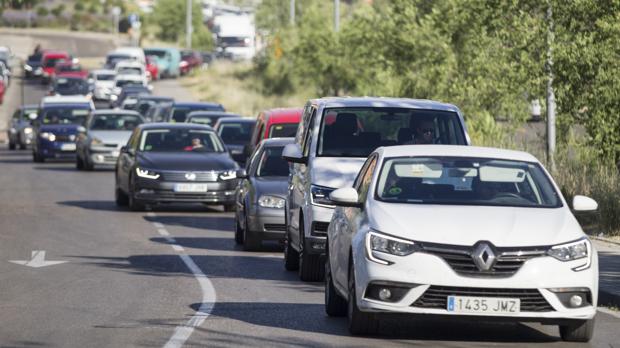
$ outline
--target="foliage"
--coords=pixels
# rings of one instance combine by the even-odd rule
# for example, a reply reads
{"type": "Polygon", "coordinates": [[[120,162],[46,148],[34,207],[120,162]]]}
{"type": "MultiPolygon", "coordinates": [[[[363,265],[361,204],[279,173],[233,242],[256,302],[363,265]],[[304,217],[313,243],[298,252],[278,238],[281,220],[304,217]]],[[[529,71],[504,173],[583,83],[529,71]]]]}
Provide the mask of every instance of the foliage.
{"type": "Polygon", "coordinates": [[[39,17],[44,17],[48,15],[49,15],[49,10],[44,6],[38,6],[36,10],[36,15],[39,17]]]}
{"type": "MultiPolygon", "coordinates": [[[[185,36],[186,22],[186,10],[187,2],[175,0],[159,0],[156,4],[150,22],[157,23],[159,29],[156,33],[157,38],[166,41],[178,42],[185,36]]],[[[208,47],[213,44],[209,42],[203,29],[202,16],[200,5],[198,1],[192,1],[192,24],[194,31],[192,41],[204,47],[208,47]]]]}
{"type": "Polygon", "coordinates": [[[55,7],[51,9],[51,13],[56,17],[60,17],[63,13],[65,9],[65,5],[64,4],[60,4],[55,7]]]}

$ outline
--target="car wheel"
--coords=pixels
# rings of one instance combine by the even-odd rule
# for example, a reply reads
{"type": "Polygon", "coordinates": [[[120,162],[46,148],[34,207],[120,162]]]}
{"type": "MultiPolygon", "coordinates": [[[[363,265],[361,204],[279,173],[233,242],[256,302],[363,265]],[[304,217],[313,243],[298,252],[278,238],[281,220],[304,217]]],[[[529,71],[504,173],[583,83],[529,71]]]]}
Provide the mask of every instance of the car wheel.
{"type": "Polygon", "coordinates": [[[285,237],[284,246],[284,266],[286,270],[290,271],[294,271],[298,269],[299,265],[299,254],[290,244],[290,239],[287,232],[285,237]]]}
{"type": "Polygon", "coordinates": [[[572,342],[588,342],[592,339],[595,323],[595,318],[588,320],[581,320],[575,323],[567,325],[559,325],[561,340],[572,342]]]}
{"type": "Polygon", "coordinates": [[[23,143],[20,142],[19,147],[20,150],[25,150],[27,147],[27,145],[23,143]]]}
{"type": "Polygon", "coordinates": [[[324,265],[322,264],[321,255],[317,254],[311,254],[305,251],[306,247],[305,238],[304,225],[302,220],[300,223],[300,240],[301,238],[299,257],[299,276],[302,281],[314,282],[318,281],[322,281],[324,277],[324,265]]]}
{"type": "Polygon", "coordinates": [[[235,233],[235,242],[238,246],[239,245],[243,244],[243,231],[238,217],[236,217],[235,226],[236,224],[235,233]]]}
{"type": "Polygon", "coordinates": [[[35,152],[33,152],[33,161],[37,163],[42,163],[46,160],[41,156],[39,155],[35,152]]]}
{"type": "Polygon", "coordinates": [[[325,309],[326,313],[330,316],[339,317],[347,315],[347,301],[336,291],[331,274],[331,269],[328,260],[325,263],[325,289],[324,293],[325,301],[325,309]]]}
{"type": "Polygon", "coordinates": [[[82,170],[84,169],[84,165],[83,161],[79,155],[77,156],[76,157],[76,169],[78,170],[82,170]]]}
{"type": "Polygon", "coordinates": [[[128,205],[129,201],[128,195],[124,193],[120,188],[116,188],[115,191],[115,199],[116,205],[120,207],[124,207],[128,205]]]}
{"type": "Polygon", "coordinates": [[[94,164],[93,164],[86,158],[85,160],[84,158],[83,164],[84,170],[89,171],[95,170],[94,169],[94,164]]]}
{"type": "Polygon", "coordinates": [[[243,239],[243,247],[245,251],[256,251],[260,249],[261,245],[261,241],[259,237],[254,233],[250,230],[247,221],[247,216],[244,216],[243,239]]]}
{"type": "Polygon", "coordinates": [[[144,203],[138,199],[135,198],[135,195],[133,181],[132,183],[130,179],[130,184],[128,198],[128,203],[130,210],[135,211],[142,211],[146,208],[145,207],[144,203]]]}
{"type": "Polygon", "coordinates": [[[378,330],[378,321],[374,313],[363,312],[357,307],[355,284],[355,273],[353,268],[351,265],[349,269],[348,300],[347,312],[349,328],[350,333],[354,335],[362,335],[375,334],[378,330]]]}

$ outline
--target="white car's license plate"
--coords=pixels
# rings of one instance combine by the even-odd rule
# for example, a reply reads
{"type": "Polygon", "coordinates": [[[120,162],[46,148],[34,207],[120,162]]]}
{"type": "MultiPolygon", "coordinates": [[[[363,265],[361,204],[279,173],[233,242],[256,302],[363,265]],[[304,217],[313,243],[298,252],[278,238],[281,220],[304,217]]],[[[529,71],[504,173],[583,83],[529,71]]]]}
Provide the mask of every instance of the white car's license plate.
{"type": "Polygon", "coordinates": [[[447,309],[449,312],[462,313],[498,314],[512,314],[520,312],[520,299],[508,298],[482,297],[450,296],[447,297],[447,309]]]}
{"type": "Polygon", "coordinates": [[[76,144],[74,143],[65,143],[60,145],[62,146],[60,147],[61,151],[75,151],[76,149],[76,144]]]}
{"type": "Polygon", "coordinates": [[[201,192],[207,192],[207,184],[175,184],[174,189],[175,192],[192,192],[192,193],[196,192],[200,193],[201,192]]]}

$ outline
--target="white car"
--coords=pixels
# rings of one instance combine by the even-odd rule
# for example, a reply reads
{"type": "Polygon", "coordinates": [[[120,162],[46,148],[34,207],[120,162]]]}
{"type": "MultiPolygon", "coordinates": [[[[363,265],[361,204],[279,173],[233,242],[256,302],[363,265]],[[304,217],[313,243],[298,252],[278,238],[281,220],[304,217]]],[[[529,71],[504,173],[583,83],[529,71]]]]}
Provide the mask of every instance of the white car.
{"type": "Polygon", "coordinates": [[[103,69],[92,71],[89,75],[89,81],[94,87],[94,91],[93,95],[96,100],[103,100],[108,101],[110,100],[110,96],[115,85],[116,72],[113,70],[103,69]]]}
{"type": "Polygon", "coordinates": [[[150,81],[146,71],[145,65],[137,61],[132,61],[126,60],[128,61],[121,61],[117,63],[115,67],[115,71],[117,75],[134,75],[139,76],[146,81],[150,81]]]}
{"type": "MultiPolygon", "coordinates": [[[[535,157],[523,152],[476,147],[426,145],[380,147],[367,158],[352,187],[335,190],[329,197],[337,206],[328,229],[325,292],[326,311],[330,315],[349,315],[349,330],[355,335],[376,332],[380,313],[403,313],[425,315],[455,316],[470,320],[499,318],[517,321],[535,321],[559,326],[562,339],[569,341],[590,341],[593,332],[598,292],[598,255],[576,220],[554,181],[535,157]]],[[[588,197],[575,196],[571,204],[574,211],[597,210],[597,203],[588,197]]]]}
{"type": "Polygon", "coordinates": [[[123,87],[130,85],[141,85],[146,87],[150,87],[149,86],[148,82],[145,76],[129,74],[130,75],[116,75],[114,82],[114,86],[111,91],[110,102],[115,103],[119,96],[121,92],[123,87]]]}

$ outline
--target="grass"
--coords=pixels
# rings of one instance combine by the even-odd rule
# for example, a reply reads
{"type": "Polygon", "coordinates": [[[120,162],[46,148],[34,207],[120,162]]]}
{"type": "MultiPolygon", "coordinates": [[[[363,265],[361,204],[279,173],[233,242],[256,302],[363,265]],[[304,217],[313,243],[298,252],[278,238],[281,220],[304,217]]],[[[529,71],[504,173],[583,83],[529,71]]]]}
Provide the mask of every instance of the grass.
{"type": "Polygon", "coordinates": [[[251,63],[238,63],[226,61],[216,61],[207,69],[199,70],[182,79],[181,83],[190,89],[196,99],[203,101],[210,101],[222,103],[228,111],[247,116],[253,116],[264,110],[279,107],[302,107],[308,99],[312,97],[312,93],[298,93],[287,95],[267,95],[261,92],[259,80],[253,71],[251,63]]]}

